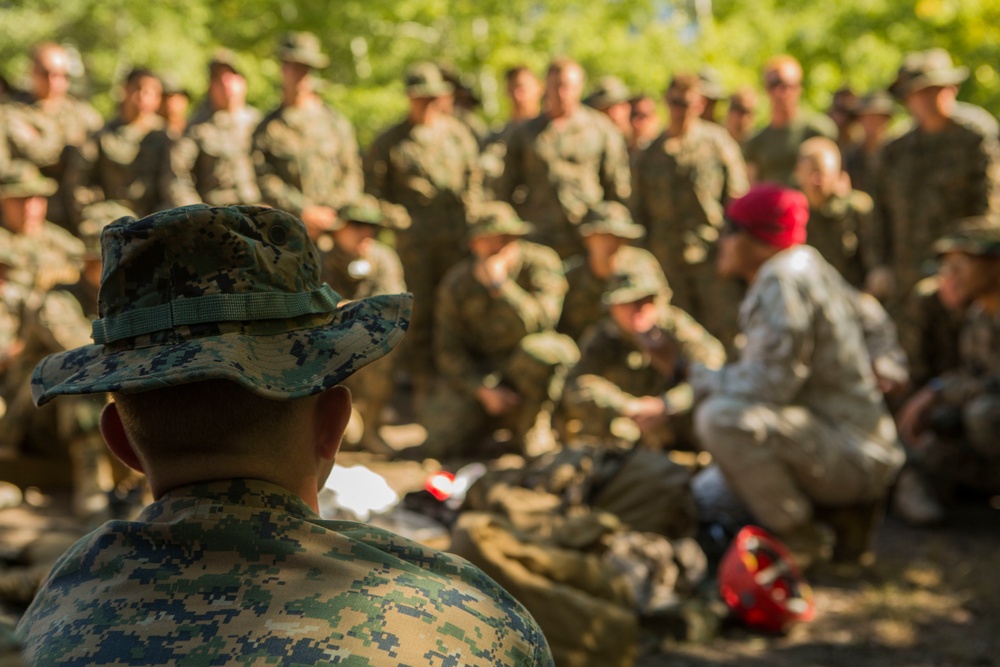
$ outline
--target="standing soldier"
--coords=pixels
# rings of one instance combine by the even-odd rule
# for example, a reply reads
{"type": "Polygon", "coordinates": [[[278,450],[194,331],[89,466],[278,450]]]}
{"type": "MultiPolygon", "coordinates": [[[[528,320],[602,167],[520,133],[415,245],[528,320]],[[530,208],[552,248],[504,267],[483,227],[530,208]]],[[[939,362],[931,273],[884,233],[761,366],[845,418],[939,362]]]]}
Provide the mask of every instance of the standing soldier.
{"type": "Polygon", "coordinates": [[[33,87],[31,105],[38,113],[54,121],[58,128],[60,139],[60,148],[57,161],[51,164],[37,164],[45,176],[56,180],[59,188],[49,199],[49,219],[61,226],[74,229],[79,211],[74,204],[71,193],[67,188],[64,177],[67,165],[81,149],[92,135],[102,128],[103,120],[98,112],[90,105],[73,97],[69,93],[71,78],[71,60],[65,48],[53,42],[37,44],[32,51],[32,79],[33,87]]]}
{"type": "Polygon", "coordinates": [[[435,292],[445,273],[467,255],[466,232],[467,209],[481,198],[481,178],[476,140],[465,126],[440,108],[439,99],[452,93],[451,85],[445,82],[438,67],[431,62],[416,63],[406,73],[406,87],[410,108],[406,119],[382,133],[373,143],[365,159],[366,190],[375,197],[404,207],[411,218],[410,228],[397,234],[397,249],[405,270],[406,282],[414,295],[413,316],[405,345],[418,406],[426,396],[434,370],[432,346],[433,314],[435,292]]]}
{"type": "Polygon", "coordinates": [[[631,114],[630,93],[627,87],[621,79],[615,76],[608,75],[600,78],[594,91],[583,100],[584,104],[606,115],[621,132],[627,143],[631,143],[631,114]]]}
{"type": "Polygon", "coordinates": [[[799,62],[790,55],[778,55],[769,60],[763,70],[763,79],[771,108],[771,118],[769,124],[744,145],[744,154],[751,183],[776,182],[791,185],[799,147],[804,140],[815,136],[824,136],[836,140],[837,128],[831,119],[825,115],[809,114],[800,109],[799,102],[802,90],[803,71],[799,62]]]}
{"type": "Polygon", "coordinates": [[[718,123],[716,109],[718,102],[726,97],[724,87],[718,73],[714,68],[707,66],[699,70],[698,77],[700,84],[700,92],[703,99],[703,106],[700,118],[705,121],[713,123],[718,123]]]}
{"type": "Polygon", "coordinates": [[[507,143],[516,128],[539,115],[541,107],[542,87],[534,73],[526,65],[518,65],[507,70],[505,74],[506,90],[511,106],[510,119],[506,125],[488,138],[482,152],[481,160],[484,182],[484,193],[488,197],[494,193],[495,187],[504,172],[507,143]]]}
{"type": "Polygon", "coordinates": [[[282,99],[278,107],[268,114],[254,132],[252,153],[259,187],[264,203],[296,215],[305,223],[314,241],[334,227],[337,208],[352,200],[361,193],[363,184],[358,147],[354,131],[347,119],[324,104],[315,91],[313,70],[325,68],[330,62],[320,49],[319,40],[312,33],[294,32],[284,36],[277,51],[282,73],[282,99]]]}
{"type": "Polygon", "coordinates": [[[919,281],[933,272],[932,242],[947,232],[954,219],[995,214],[1000,210],[1000,148],[997,138],[955,114],[955,103],[959,84],[968,77],[968,69],[954,66],[948,53],[940,48],[907,55],[889,91],[905,104],[914,121],[914,128],[886,146],[874,193],[877,238],[885,240],[876,249],[886,277],[883,282],[895,281],[895,295],[889,309],[899,323],[901,339],[911,361],[914,381],[921,384],[945,369],[937,367],[937,359],[952,356],[957,347],[958,330],[935,292],[913,293],[919,281]],[[914,324],[918,320],[947,330],[944,338],[951,341],[948,350],[923,350],[920,342],[929,336],[914,324]]]}
{"type": "Polygon", "coordinates": [[[164,120],[158,114],[162,93],[162,83],[149,69],[135,68],[128,74],[124,87],[124,96],[118,117],[106,124],[85,148],[80,159],[70,170],[76,204],[81,207],[96,201],[115,201],[141,215],[149,212],[157,205],[155,183],[150,183],[149,163],[144,159],[155,139],[154,132],[164,129],[164,120]]]}
{"type": "Polygon", "coordinates": [[[731,137],[742,146],[751,137],[750,133],[754,123],[758,99],[756,91],[752,87],[744,86],[730,96],[725,125],[731,137]]]}
{"type": "Polygon", "coordinates": [[[659,261],[673,291],[674,305],[690,314],[727,346],[735,334],[739,290],[737,284],[717,280],[710,255],[723,223],[724,206],[727,201],[744,193],[748,187],[745,167],[738,146],[722,127],[700,119],[702,100],[699,78],[692,74],[677,74],[666,91],[666,101],[670,111],[670,124],[666,131],[645,150],[636,161],[636,180],[632,208],[638,222],[648,229],[647,246],[659,261]]]}
{"type": "Polygon", "coordinates": [[[194,118],[183,135],[171,149],[164,188],[171,206],[180,206],[203,202],[212,205],[255,204],[261,201],[252,159],[250,155],[252,134],[260,121],[260,112],[246,103],[246,81],[236,68],[233,54],[227,51],[218,51],[209,65],[209,82],[206,109],[194,118]]]}
{"type": "Polygon", "coordinates": [[[872,196],[875,190],[876,176],[881,167],[882,154],[888,138],[888,127],[894,112],[894,102],[890,95],[883,91],[876,91],[860,97],[856,107],[856,114],[859,125],[862,129],[862,140],[845,152],[843,157],[844,167],[850,178],[852,187],[872,196]]]}
{"type": "Polygon", "coordinates": [[[496,190],[497,198],[511,203],[522,218],[535,224],[534,240],[555,249],[564,258],[584,252],[577,228],[586,212],[603,200],[626,202],[630,194],[630,168],[626,146],[622,135],[606,117],[580,103],[584,82],[584,71],[578,63],[566,58],[557,58],[550,64],[546,77],[545,109],[541,115],[519,127],[508,143],[504,175],[496,190]]]}
{"type": "Polygon", "coordinates": [[[630,117],[630,122],[632,130],[630,135],[629,152],[633,159],[639,155],[661,132],[661,124],[657,113],[656,104],[653,98],[643,93],[635,96],[630,101],[631,108],[630,117]]]}
{"type": "MultiPolygon", "coordinates": [[[[383,211],[383,206],[371,195],[361,195],[357,200],[340,209],[338,216],[339,227],[332,232],[333,247],[321,257],[322,278],[345,300],[353,301],[386,294],[398,294],[406,291],[401,262],[395,251],[375,238],[379,230],[394,222],[400,227],[399,217],[406,218],[405,212],[391,220],[383,211]]],[[[394,357],[387,357],[357,373],[345,382],[352,394],[363,431],[360,442],[361,446],[374,454],[392,455],[396,452],[378,435],[382,411],[391,397],[393,386],[394,357]]]]}
{"type": "Polygon", "coordinates": [[[474,256],[453,267],[440,285],[435,306],[436,323],[434,349],[441,378],[427,407],[428,437],[419,453],[436,458],[474,453],[480,440],[500,428],[510,429],[513,444],[523,447],[528,433],[548,400],[558,400],[564,372],[577,358],[577,348],[571,339],[554,332],[567,287],[558,256],[551,249],[522,240],[532,227],[519,219],[508,203],[485,203],[470,227],[468,242],[474,256]]]}

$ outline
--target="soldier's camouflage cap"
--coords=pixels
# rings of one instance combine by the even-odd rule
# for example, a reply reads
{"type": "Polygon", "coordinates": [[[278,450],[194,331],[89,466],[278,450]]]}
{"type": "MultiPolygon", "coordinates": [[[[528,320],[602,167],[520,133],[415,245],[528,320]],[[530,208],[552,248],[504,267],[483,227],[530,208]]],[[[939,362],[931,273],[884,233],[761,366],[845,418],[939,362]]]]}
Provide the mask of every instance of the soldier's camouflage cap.
{"type": "Polygon", "coordinates": [[[895,109],[895,103],[891,95],[884,91],[879,90],[867,94],[858,99],[855,111],[856,115],[876,115],[893,116],[895,109]]]}
{"type": "Polygon", "coordinates": [[[603,295],[602,300],[605,305],[616,305],[634,303],[649,297],[664,296],[669,299],[670,291],[662,277],[640,267],[627,266],[618,268],[616,272],[609,280],[607,289],[603,295]]]}
{"type": "Polygon", "coordinates": [[[584,98],[583,103],[595,109],[600,110],[606,109],[616,104],[620,104],[629,101],[630,95],[628,88],[621,79],[615,76],[608,75],[598,79],[597,85],[591,94],[584,98]]]}
{"type": "Polygon", "coordinates": [[[700,83],[700,91],[702,96],[708,99],[717,101],[722,99],[726,96],[720,75],[714,68],[706,66],[699,71],[698,76],[700,83]]]}
{"type": "Polygon", "coordinates": [[[30,162],[23,160],[13,160],[0,174],[0,198],[48,197],[56,192],[58,186],[55,180],[43,176],[37,167],[30,162]]]}
{"type": "Polygon", "coordinates": [[[976,256],[993,257],[1000,257],[1000,221],[984,217],[969,217],[957,222],[953,231],[939,238],[932,246],[933,251],[938,255],[954,252],[961,252],[976,256]]]}
{"type": "Polygon", "coordinates": [[[411,221],[408,213],[404,207],[377,198],[368,194],[362,194],[338,210],[338,220],[345,222],[352,222],[399,230],[410,228],[411,221]]]}
{"type": "Polygon", "coordinates": [[[619,202],[601,202],[587,212],[578,228],[580,235],[584,237],[599,233],[608,234],[624,239],[633,240],[644,238],[646,232],[645,228],[635,223],[627,208],[619,202]]]}
{"type": "Polygon", "coordinates": [[[959,85],[969,77],[969,69],[963,66],[955,67],[951,57],[946,50],[939,48],[910,53],[906,55],[894,81],[888,91],[898,99],[902,99],[911,93],[933,86],[959,85]]]}
{"type": "Polygon", "coordinates": [[[503,235],[522,236],[532,233],[534,229],[533,225],[522,220],[511,206],[505,202],[493,201],[482,204],[473,214],[468,229],[468,238],[493,235],[503,235]]]}
{"type": "Polygon", "coordinates": [[[90,203],[81,210],[81,221],[77,229],[77,236],[83,241],[85,248],[85,257],[90,258],[94,257],[101,258],[101,234],[106,226],[115,220],[125,217],[134,217],[135,213],[120,203],[112,201],[90,203]]]}
{"type": "Polygon", "coordinates": [[[235,73],[239,74],[240,70],[238,66],[238,58],[234,52],[225,48],[219,48],[213,54],[212,58],[208,64],[209,71],[213,72],[218,68],[223,67],[228,69],[235,73]]]}
{"type": "Polygon", "coordinates": [[[342,298],[320,279],[320,258],[301,221],[287,213],[270,208],[249,206],[215,207],[199,204],[156,213],[140,220],[124,217],[107,226],[102,235],[104,262],[99,299],[100,318],[93,323],[94,344],[48,356],[37,365],[32,376],[32,395],[38,406],[59,395],[112,392],[133,393],[212,379],[229,380],[266,399],[290,399],[315,394],[337,385],[360,368],[388,353],[401,341],[408,325],[412,295],[382,295],[338,306],[342,298]]]}
{"type": "Polygon", "coordinates": [[[453,93],[454,89],[451,83],[446,80],[440,68],[432,62],[418,62],[408,68],[405,75],[406,92],[409,97],[418,98],[435,98],[445,96],[453,93]]]}
{"type": "Polygon", "coordinates": [[[286,34],[281,38],[277,51],[277,56],[280,61],[285,62],[299,63],[315,69],[322,69],[328,66],[329,60],[327,56],[322,53],[319,40],[314,34],[307,32],[291,32],[286,34]]]}

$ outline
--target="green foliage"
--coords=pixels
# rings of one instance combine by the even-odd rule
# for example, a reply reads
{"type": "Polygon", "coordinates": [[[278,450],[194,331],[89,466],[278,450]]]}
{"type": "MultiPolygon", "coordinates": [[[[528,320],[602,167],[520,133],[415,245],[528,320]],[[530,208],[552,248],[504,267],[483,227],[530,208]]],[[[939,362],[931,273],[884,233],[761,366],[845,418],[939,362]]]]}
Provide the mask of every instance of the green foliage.
{"type": "Polygon", "coordinates": [[[904,52],[941,45],[974,72],[961,97],[995,111],[1000,105],[1000,4],[994,0],[844,0],[838,3],[803,0],[623,0],[593,3],[564,0],[346,0],[327,3],[299,0],[0,0],[0,68],[14,83],[24,83],[28,73],[27,48],[41,40],[54,40],[76,46],[83,55],[94,103],[108,116],[114,110],[118,83],[133,64],[171,72],[194,92],[205,89],[205,64],[216,46],[226,46],[240,53],[252,103],[266,110],[276,104],[279,69],[272,56],[276,39],[285,29],[309,30],[318,34],[333,63],[324,73],[323,95],[352,119],[364,144],[405,110],[400,77],[412,61],[428,59],[451,64],[471,77],[483,96],[485,117],[496,122],[506,116],[502,72],[513,64],[524,63],[541,72],[552,54],[567,54],[580,60],[591,75],[617,74],[634,88],[659,94],[672,72],[713,65],[730,88],[749,83],[759,87],[759,65],[774,53],[789,52],[801,60],[807,72],[806,102],[817,109],[826,108],[832,92],[846,81],[862,92],[890,82],[904,52]]]}

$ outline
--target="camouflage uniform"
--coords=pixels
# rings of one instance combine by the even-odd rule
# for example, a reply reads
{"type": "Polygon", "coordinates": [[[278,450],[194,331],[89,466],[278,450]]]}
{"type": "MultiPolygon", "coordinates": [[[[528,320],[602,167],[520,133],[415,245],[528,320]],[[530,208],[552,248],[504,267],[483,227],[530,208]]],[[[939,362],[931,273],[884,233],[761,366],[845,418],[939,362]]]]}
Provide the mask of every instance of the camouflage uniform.
{"type": "Polygon", "coordinates": [[[819,251],[823,258],[841,273],[849,284],[857,288],[864,287],[867,270],[873,268],[871,253],[867,253],[867,241],[873,232],[872,214],[873,204],[871,198],[863,192],[853,190],[847,195],[832,195],[820,208],[810,207],[808,229],[808,243],[819,251]]]}
{"type": "Polygon", "coordinates": [[[26,160],[39,167],[50,167],[58,162],[62,147],[59,127],[54,120],[36,112],[29,106],[18,103],[6,103],[0,105],[0,171],[5,170],[12,160],[26,160]]]}
{"type": "Polygon", "coordinates": [[[544,113],[513,130],[507,146],[504,173],[496,188],[496,198],[511,203],[522,218],[537,225],[532,240],[555,249],[563,259],[584,251],[576,228],[587,211],[601,201],[626,202],[630,195],[630,164],[624,138],[610,120],[601,113],[587,107],[580,107],[571,117],[556,124],[544,113]]]}
{"type": "MultiPolygon", "coordinates": [[[[492,291],[474,277],[475,259],[464,260],[449,271],[439,287],[435,307],[435,329],[434,352],[441,379],[427,406],[424,422],[429,432],[423,451],[429,456],[468,454],[485,427],[511,428],[516,443],[521,443],[545,403],[558,397],[564,372],[577,358],[577,349],[572,340],[554,332],[567,286],[558,257],[551,249],[521,240],[514,240],[519,253],[513,273],[492,291]],[[503,386],[516,392],[522,401],[513,411],[499,419],[490,418],[476,398],[476,390],[482,387],[503,386]]],[[[527,227],[515,233],[520,236],[527,232],[527,227]]]]}
{"type": "Polygon", "coordinates": [[[688,376],[696,395],[708,395],[695,414],[696,431],[702,446],[711,453],[734,491],[763,526],[778,533],[790,532],[811,520],[814,504],[838,506],[871,502],[883,496],[904,459],[894,425],[875,382],[852,297],[841,276],[812,247],[795,245],[778,253],[762,265],[740,309],[740,320],[747,341],[739,360],[716,370],[693,365],[688,376]]]}
{"type": "Polygon", "coordinates": [[[214,111],[201,121],[190,123],[183,136],[171,146],[162,186],[170,206],[179,206],[203,202],[212,205],[255,204],[262,201],[250,153],[252,133],[260,121],[260,113],[252,107],[248,107],[235,114],[223,109],[214,111]]]}
{"type": "Polygon", "coordinates": [[[755,183],[776,182],[795,187],[794,171],[798,156],[799,146],[809,138],[823,136],[835,141],[838,135],[836,126],[830,118],[824,115],[800,113],[787,126],[778,128],[769,125],[747,141],[743,148],[743,154],[747,165],[755,171],[755,183]]]}
{"type": "Polygon", "coordinates": [[[359,665],[408,664],[412,665],[491,664],[546,667],[552,664],[544,636],[523,607],[481,571],[460,558],[441,553],[374,527],[350,522],[322,520],[298,498],[278,486],[255,480],[230,480],[174,489],[149,507],[133,522],[110,522],[79,542],[61,559],[19,625],[27,664],[56,664],[79,661],[94,665],[118,662],[149,665],[183,662],[197,655],[218,666],[271,662],[286,664],[332,664],[343,661],[359,665]],[[159,571],[155,586],[144,573],[151,565],[159,571]],[[192,623],[199,629],[191,633],[183,629],[192,623]]]}
{"type": "Polygon", "coordinates": [[[724,205],[730,199],[742,195],[748,188],[746,171],[738,146],[721,126],[698,120],[683,137],[673,137],[665,132],[640,154],[636,163],[632,209],[637,221],[648,229],[647,246],[659,261],[673,292],[673,304],[690,314],[727,345],[732,341],[736,327],[736,314],[742,290],[735,283],[718,279],[715,272],[712,250],[722,224],[724,205]]]}
{"type": "Polygon", "coordinates": [[[358,147],[354,131],[347,119],[323,104],[302,108],[280,106],[267,115],[252,135],[252,158],[263,203],[298,215],[308,206],[321,205],[337,209],[361,194],[363,182],[358,147]]]}
{"type": "MultiPolygon", "coordinates": [[[[434,366],[432,351],[434,295],[446,272],[468,255],[466,241],[468,207],[480,201],[482,179],[477,141],[462,123],[450,116],[440,116],[430,125],[418,125],[406,120],[386,130],[372,144],[364,162],[366,191],[376,197],[404,207],[411,218],[410,228],[397,233],[397,250],[404,266],[407,285],[414,295],[414,313],[406,344],[408,364],[416,377],[431,376],[434,366]]],[[[418,73],[430,80],[434,76],[429,72],[410,72],[412,79],[418,73]]]]}

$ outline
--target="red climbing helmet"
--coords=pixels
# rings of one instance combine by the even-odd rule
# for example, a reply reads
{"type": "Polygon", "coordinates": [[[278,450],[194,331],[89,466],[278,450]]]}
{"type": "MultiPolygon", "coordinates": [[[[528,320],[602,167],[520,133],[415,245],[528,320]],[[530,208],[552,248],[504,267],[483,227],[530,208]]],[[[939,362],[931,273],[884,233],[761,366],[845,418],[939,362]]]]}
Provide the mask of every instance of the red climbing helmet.
{"type": "Polygon", "coordinates": [[[719,566],[718,575],[719,590],[725,602],[748,627],[780,634],[796,623],[812,621],[815,613],[813,593],[787,548],[778,540],[759,526],[745,526],[737,535],[730,545],[719,566]]]}

